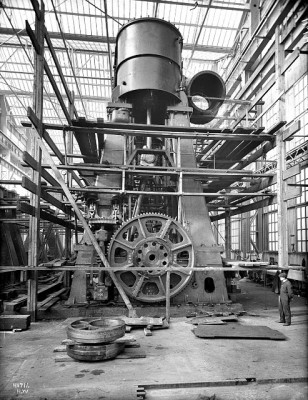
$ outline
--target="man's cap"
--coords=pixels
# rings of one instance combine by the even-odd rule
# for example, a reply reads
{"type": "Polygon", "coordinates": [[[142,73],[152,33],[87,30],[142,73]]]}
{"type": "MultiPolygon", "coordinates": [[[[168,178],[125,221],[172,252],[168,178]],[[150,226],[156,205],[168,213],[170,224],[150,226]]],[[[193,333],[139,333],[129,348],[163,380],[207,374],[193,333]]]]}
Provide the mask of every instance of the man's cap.
{"type": "Polygon", "coordinates": [[[281,278],[286,278],[287,274],[286,276],[286,273],[282,272],[284,273],[280,273],[279,276],[281,278]]]}

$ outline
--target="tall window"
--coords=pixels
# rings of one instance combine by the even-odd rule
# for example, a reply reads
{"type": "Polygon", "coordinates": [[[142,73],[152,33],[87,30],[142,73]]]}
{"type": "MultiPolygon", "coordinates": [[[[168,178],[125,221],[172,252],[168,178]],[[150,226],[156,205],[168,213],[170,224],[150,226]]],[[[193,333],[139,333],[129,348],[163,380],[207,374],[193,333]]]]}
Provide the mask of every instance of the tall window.
{"type": "MultiPolygon", "coordinates": [[[[302,169],[299,175],[296,175],[296,182],[300,184],[305,185],[308,183],[308,169],[307,167],[304,169],[302,169]]],[[[308,187],[306,186],[302,186],[302,191],[301,196],[296,199],[296,203],[299,204],[303,204],[308,202],[308,187]]]]}
{"type": "Polygon", "coordinates": [[[239,220],[238,216],[234,216],[232,217],[231,218],[231,248],[232,250],[236,250],[240,249],[240,218],[239,220]]]}
{"type": "MultiPolygon", "coordinates": [[[[267,212],[268,216],[268,251],[278,251],[278,221],[277,204],[272,204],[274,205],[270,205],[263,211],[267,212]]],[[[275,184],[270,186],[270,190],[273,192],[277,191],[277,184],[275,184]]]]}
{"type": "Polygon", "coordinates": [[[297,249],[295,249],[299,252],[307,252],[308,250],[307,242],[308,238],[307,236],[308,222],[308,206],[306,205],[307,206],[302,206],[297,208],[296,212],[297,216],[296,227],[297,225],[297,249]]]}
{"type": "MultiPolygon", "coordinates": [[[[301,252],[308,252],[308,247],[307,243],[308,239],[307,233],[308,227],[308,187],[304,186],[302,188],[302,192],[301,196],[296,199],[298,205],[296,211],[296,251],[301,252]]],[[[296,178],[297,183],[306,185],[308,182],[308,168],[304,168],[301,172],[296,178]]]]}
{"type": "Polygon", "coordinates": [[[278,215],[277,211],[272,211],[268,213],[268,239],[269,237],[268,246],[268,250],[271,251],[278,251],[278,215]]]}
{"type": "Polygon", "coordinates": [[[296,133],[291,141],[286,141],[286,146],[287,152],[295,148],[306,141],[307,141],[308,137],[308,89],[307,91],[308,83],[308,75],[305,75],[299,79],[288,93],[287,105],[286,110],[289,115],[286,117],[292,117],[292,119],[299,120],[301,125],[300,130],[296,133]]]}
{"type": "Polygon", "coordinates": [[[266,128],[269,129],[274,125],[277,121],[278,102],[276,102],[265,114],[264,116],[266,128]]]}
{"type": "Polygon", "coordinates": [[[262,126],[263,126],[268,130],[274,125],[277,123],[278,113],[278,104],[277,100],[274,104],[272,103],[275,101],[276,91],[276,85],[274,85],[263,97],[264,104],[263,109],[264,114],[262,118],[262,126]],[[274,105],[270,106],[272,104],[274,105]]]}

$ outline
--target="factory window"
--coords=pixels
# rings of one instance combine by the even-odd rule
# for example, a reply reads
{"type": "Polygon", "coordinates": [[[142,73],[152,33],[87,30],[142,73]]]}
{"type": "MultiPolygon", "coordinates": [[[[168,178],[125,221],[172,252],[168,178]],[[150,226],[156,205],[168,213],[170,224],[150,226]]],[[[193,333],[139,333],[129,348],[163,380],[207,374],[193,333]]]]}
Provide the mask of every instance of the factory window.
{"type": "Polygon", "coordinates": [[[237,217],[231,217],[231,247],[233,251],[235,250],[239,250],[240,248],[240,219],[237,217]]]}
{"type": "Polygon", "coordinates": [[[307,252],[308,250],[307,240],[308,240],[307,232],[308,226],[308,206],[300,206],[302,207],[298,207],[296,211],[297,215],[296,223],[297,229],[297,249],[295,249],[299,252],[307,252]]]}
{"type": "MultiPolygon", "coordinates": [[[[308,183],[308,168],[302,169],[299,175],[296,175],[296,182],[303,185],[307,185],[308,183]]],[[[306,186],[302,186],[301,189],[301,196],[296,199],[296,203],[299,204],[307,203],[308,201],[308,187],[306,186]]]]}
{"type": "Polygon", "coordinates": [[[307,91],[307,75],[304,75],[294,86],[294,91],[295,111],[295,115],[299,115],[305,111],[307,111],[308,104],[307,91]]]}
{"type": "Polygon", "coordinates": [[[296,121],[299,120],[300,122],[300,130],[294,134],[294,138],[286,143],[286,148],[287,152],[299,146],[303,143],[308,139],[308,96],[307,92],[308,78],[308,74],[299,79],[288,93],[287,100],[287,105],[286,110],[287,114],[287,118],[290,117],[296,121]]]}
{"type": "Polygon", "coordinates": [[[268,130],[277,123],[278,113],[278,108],[279,104],[277,100],[274,104],[276,93],[276,85],[275,85],[263,96],[264,106],[262,106],[262,110],[264,114],[262,118],[262,126],[264,126],[266,130],[268,130]]]}
{"type": "MultiPolygon", "coordinates": [[[[296,199],[296,203],[299,205],[296,210],[296,227],[297,237],[296,250],[299,252],[308,252],[308,247],[307,243],[308,239],[307,233],[308,227],[308,205],[307,207],[308,199],[308,187],[302,186],[302,192],[301,196],[296,199]]],[[[308,183],[308,168],[304,168],[301,172],[296,178],[297,183],[305,185],[308,183]]]]}
{"type": "Polygon", "coordinates": [[[265,114],[265,125],[266,129],[270,129],[271,127],[277,123],[277,116],[278,106],[278,102],[276,102],[265,114]]]}
{"type": "MultiPolygon", "coordinates": [[[[278,221],[277,204],[273,204],[266,207],[265,206],[264,212],[267,213],[268,217],[268,247],[268,251],[278,251],[278,221]]],[[[272,192],[277,192],[277,184],[276,184],[269,186],[269,190],[272,192]]]]}
{"type": "Polygon", "coordinates": [[[269,237],[268,246],[268,250],[271,251],[278,251],[278,215],[277,211],[272,211],[268,213],[268,239],[269,237]]]}

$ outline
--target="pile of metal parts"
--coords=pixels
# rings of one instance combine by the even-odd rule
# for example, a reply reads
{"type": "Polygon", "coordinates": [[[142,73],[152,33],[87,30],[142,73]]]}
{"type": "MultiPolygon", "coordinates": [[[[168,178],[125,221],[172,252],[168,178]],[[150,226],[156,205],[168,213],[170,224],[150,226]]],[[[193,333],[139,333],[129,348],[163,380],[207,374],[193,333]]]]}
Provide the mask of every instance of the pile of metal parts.
{"type": "MultiPolygon", "coordinates": [[[[189,129],[191,123],[206,124],[214,118],[224,100],[226,89],[219,75],[211,71],[200,72],[189,81],[183,76],[181,55],[183,39],[178,29],[170,23],[156,18],[141,18],[130,22],[121,28],[116,38],[115,77],[112,99],[107,109],[111,125],[130,132],[126,135],[112,135],[112,128],[109,135],[98,135],[95,141],[93,129],[87,131],[87,122],[80,129],[81,121],[75,121],[76,126],[75,135],[86,161],[90,158],[106,169],[102,172],[80,170],[88,181],[92,179],[93,191],[90,186],[82,195],[85,203],[87,220],[103,252],[107,255],[110,266],[120,268],[114,274],[127,295],[137,303],[158,303],[166,299],[166,268],[171,267],[170,284],[172,301],[177,304],[189,301],[219,303],[228,299],[221,258],[222,248],[217,245],[212,229],[207,206],[204,197],[196,194],[202,192],[200,181],[191,176],[181,176],[180,170],[197,167],[193,139],[188,136],[179,140],[177,136],[163,135],[164,131],[189,129]],[[124,178],[111,168],[126,165],[130,170],[124,178]],[[210,271],[193,272],[190,267],[215,267],[210,271]],[[179,169],[173,174],[168,171],[175,168],[179,169]],[[159,131],[156,135],[151,134],[151,130],[159,131]],[[178,196],[179,191],[186,193],[178,196]]],[[[84,302],[87,296],[95,300],[117,301],[118,297],[106,268],[90,279],[78,270],[75,275],[70,298],[70,302],[84,302]],[[80,281],[86,289],[80,292],[80,281]]],[[[86,234],[76,248],[76,265],[103,266],[86,234]]]]}
{"type": "Polygon", "coordinates": [[[80,361],[101,361],[115,358],[119,354],[125,349],[125,341],[119,339],[125,335],[125,323],[123,320],[115,318],[84,318],[75,321],[70,324],[67,329],[67,335],[68,339],[66,347],[67,353],[70,357],[80,361]]]}

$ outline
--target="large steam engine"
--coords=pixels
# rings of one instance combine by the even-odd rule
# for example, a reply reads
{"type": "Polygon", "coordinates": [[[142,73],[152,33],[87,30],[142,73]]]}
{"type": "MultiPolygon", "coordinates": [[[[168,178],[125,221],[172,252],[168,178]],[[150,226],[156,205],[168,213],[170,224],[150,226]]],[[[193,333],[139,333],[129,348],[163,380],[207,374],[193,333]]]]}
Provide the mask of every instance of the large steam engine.
{"type": "MultiPolygon", "coordinates": [[[[113,135],[112,130],[99,141],[100,147],[98,151],[100,166],[127,166],[128,173],[124,176],[111,169],[95,175],[94,187],[107,190],[95,191],[85,196],[87,220],[111,266],[119,268],[115,275],[127,295],[136,303],[156,303],[166,300],[166,267],[171,267],[170,282],[170,294],[173,304],[188,302],[223,302],[228,300],[224,274],[221,269],[193,271],[189,267],[222,267],[221,249],[216,243],[212,230],[207,207],[204,197],[196,194],[202,192],[199,181],[180,173],[181,169],[197,167],[194,151],[193,140],[189,138],[179,139],[163,133],[172,127],[185,128],[193,124],[206,124],[215,117],[225,95],[225,86],[220,76],[211,71],[200,72],[189,81],[183,76],[181,55],[183,39],[178,29],[164,20],[152,18],[141,18],[133,21],[122,27],[117,34],[112,99],[107,108],[109,122],[128,131],[128,135],[113,135]],[[163,134],[154,136],[150,132],[154,129],[163,134]],[[112,189],[117,190],[122,188],[121,192],[112,193],[112,189]],[[183,191],[182,197],[175,194],[183,191]]],[[[81,295],[103,300],[117,299],[109,274],[103,269],[97,276],[86,277],[81,271],[75,272],[71,293],[71,300],[78,301],[81,295]]],[[[77,264],[92,264],[99,263],[86,233],[77,247],[77,264]]],[[[89,153],[89,149],[79,140],[82,153],[89,153]]]]}

